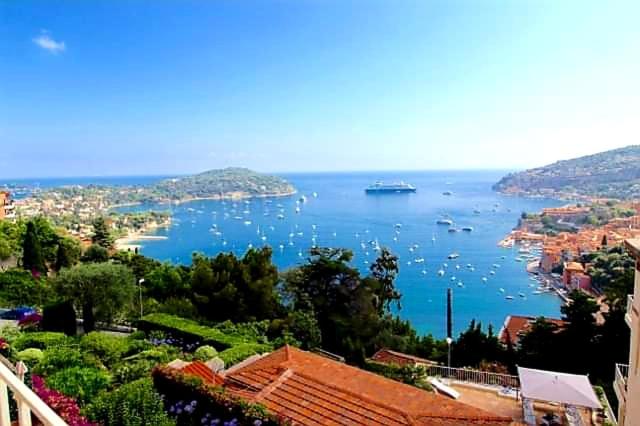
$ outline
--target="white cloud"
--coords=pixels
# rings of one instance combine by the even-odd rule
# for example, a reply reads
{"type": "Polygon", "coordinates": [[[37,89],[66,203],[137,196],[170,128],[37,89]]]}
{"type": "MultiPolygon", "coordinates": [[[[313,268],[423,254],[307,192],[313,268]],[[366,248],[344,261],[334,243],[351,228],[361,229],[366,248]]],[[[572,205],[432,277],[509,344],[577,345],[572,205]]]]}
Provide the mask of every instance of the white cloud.
{"type": "Polygon", "coordinates": [[[57,41],[52,38],[46,30],[42,30],[40,35],[32,39],[35,44],[41,48],[44,49],[53,54],[57,54],[66,50],[65,42],[61,41],[57,41]]]}

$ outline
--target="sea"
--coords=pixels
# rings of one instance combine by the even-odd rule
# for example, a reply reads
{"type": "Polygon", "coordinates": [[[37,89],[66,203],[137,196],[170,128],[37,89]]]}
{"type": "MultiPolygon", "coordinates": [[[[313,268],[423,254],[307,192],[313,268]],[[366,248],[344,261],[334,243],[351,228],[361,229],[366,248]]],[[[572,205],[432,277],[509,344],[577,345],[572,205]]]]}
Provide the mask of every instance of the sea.
{"type": "MultiPolygon", "coordinates": [[[[272,246],[274,263],[282,270],[304,263],[312,246],[347,248],[354,253],[352,264],[366,274],[380,248],[387,247],[400,259],[396,286],[402,294],[400,316],[410,321],[420,333],[430,333],[440,338],[446,335],[446,292],[450,287],[453,291],[453,326],[456,335],[467,328],[472,318],[486,326],[492,324],[497,334],[507,315],[522,315],[560,317],[561,300],[553,293],[534,294],[537,285],[526,271],[526,262],[517,262],[518,248],[501,248],[496,244],[516,225],[521,213],[564,204],[560,200],[506,196],[492,191],[491,186],[507,172],[501,171],[430,171],[422,172],[297,173],[281,175],[299,190],[295,196],[232,201],[201,200],[176,205],[150,204],[119,208],[120,211],[156,210],[172,212],[173,220],[169,229],[159,229],[154,233],[167,239],[139,241],[141,253],[162,261],[189,265],[193,252],[199,252],[212,256],[222,252],[232,252],[240,256],[250,247],[272,246]],[[410,183],[417,188],[416,193],[369,195],[363,189],[377,181],[410,183]],[[435,223],[442,218],[452,219],[455,228],[472,227],[472,231],[448,232],[448,226],[435,223]],[[448,259],[454,253],[460,255],[455,259],[448,259]]],[[[78,178],[0,181],[19,185],[47,187],[89,183],[114,185],[147,184],[165,178],[161,176],[134,177],[78,178]]]]}

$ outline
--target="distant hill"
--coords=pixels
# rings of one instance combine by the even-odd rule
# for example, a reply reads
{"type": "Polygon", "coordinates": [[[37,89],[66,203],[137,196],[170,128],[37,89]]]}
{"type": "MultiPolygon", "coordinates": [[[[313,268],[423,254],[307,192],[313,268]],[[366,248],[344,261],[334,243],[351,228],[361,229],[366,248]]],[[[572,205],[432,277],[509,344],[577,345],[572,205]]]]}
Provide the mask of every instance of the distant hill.
{"type": "Polygon", "coordinates": [[[601,197],[623,199],[640,198],[640,145],[635,145],[574,159],[561,161],[545,166],[507,175],[494,185],[493,189],[502,193],[538,196],[556,196],[567,198],[601,197]]]}
{"type": "Polygon", "coordinates": [[[295,192],[295,188],[285,180],[280,177],[258,173],[245,168],[227,168],[223,169],[212,170],[194,175],[164,180],[147,188],[152,194],[153,199],[185,200],[197,198],[259,197],[287,195],[295,192]]]}

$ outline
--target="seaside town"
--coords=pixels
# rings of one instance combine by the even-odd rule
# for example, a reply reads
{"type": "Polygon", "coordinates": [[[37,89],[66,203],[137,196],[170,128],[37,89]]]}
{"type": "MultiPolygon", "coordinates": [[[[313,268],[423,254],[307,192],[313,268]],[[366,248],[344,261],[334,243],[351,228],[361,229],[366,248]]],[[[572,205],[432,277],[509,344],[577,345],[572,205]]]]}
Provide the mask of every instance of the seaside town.
{"type": "Polygon", "coordinates": [[[640,237],[639,2],[459,0],[455,1],[102,1],[20,0],[0,3],[0,426],[640,426],[640,237]]]}

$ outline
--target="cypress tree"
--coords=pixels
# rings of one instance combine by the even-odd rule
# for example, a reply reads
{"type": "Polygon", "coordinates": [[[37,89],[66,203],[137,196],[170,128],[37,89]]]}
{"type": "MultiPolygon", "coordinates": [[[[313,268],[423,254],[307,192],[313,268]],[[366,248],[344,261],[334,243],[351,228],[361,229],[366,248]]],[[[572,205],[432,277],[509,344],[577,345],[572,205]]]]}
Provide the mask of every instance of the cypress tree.
{"type": "Polygon", "coordinates": [[[92,243],[98,245],[107,249],[110,249],[113,243],[113,241],[108,229],[104,217],[99,217],[94,220],[92,224],[94,229],[94,234],[92,237],[92,243]]]}
{"type": "Polygon", "coordinates": [[[60,271],[64,267],[71,267],[73,263],[68,249],[64,242],[60,241],[57,250],[56,255],[55,270],[60,271]]]}
{"type": "Polygon", "coordinates": [[[45,273],[47,271],[41,246],[35,227],[34,223],[30,221],[27,223],[27,227],[23,242],[23,255],[22,264],[24,269],[32,272],[45,273]]]}

